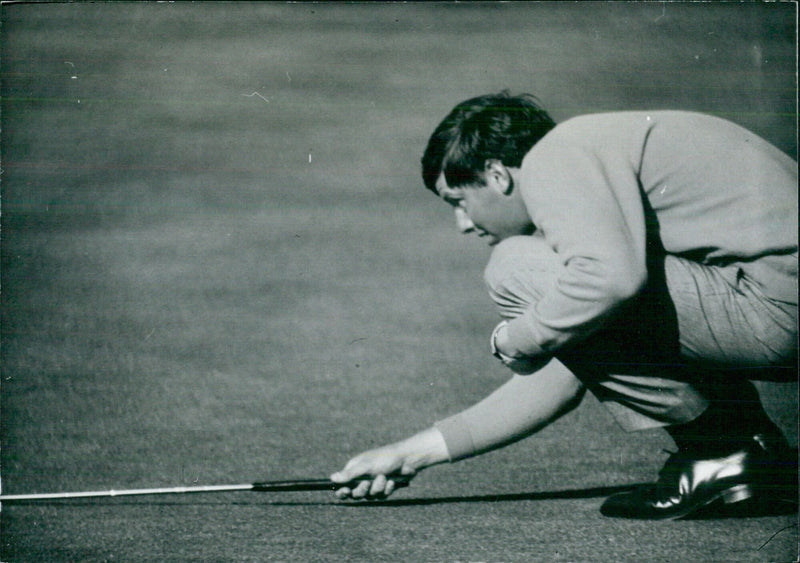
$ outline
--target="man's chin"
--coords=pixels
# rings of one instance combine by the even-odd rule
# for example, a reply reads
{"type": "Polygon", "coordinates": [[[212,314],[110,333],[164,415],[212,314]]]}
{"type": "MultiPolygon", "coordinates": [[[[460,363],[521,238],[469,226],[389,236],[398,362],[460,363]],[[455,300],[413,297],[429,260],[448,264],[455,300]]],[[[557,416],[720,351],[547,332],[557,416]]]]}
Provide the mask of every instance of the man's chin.
{"type": "Polygon", "coordinates": [[[486,234],[481,237],[488,239],[487,244],[491,247],[495,246],[507,238],[511,238],[515,236],[531,236],[535,234],[537,230],[533,226],[528,229],[522,232],[514,233],[503,235],[486,234]]]}

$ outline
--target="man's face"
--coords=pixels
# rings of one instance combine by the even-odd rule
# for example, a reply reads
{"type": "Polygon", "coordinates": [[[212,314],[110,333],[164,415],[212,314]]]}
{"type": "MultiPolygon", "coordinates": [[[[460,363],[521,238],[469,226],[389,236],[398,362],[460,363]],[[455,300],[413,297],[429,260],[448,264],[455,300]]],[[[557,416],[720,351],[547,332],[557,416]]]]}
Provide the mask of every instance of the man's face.
{"type": "MultiPolygon", "coordinates": [[[[458,228],[463,234],[474,233],[483,238],[492,246],[511,236],[531,234],[534,229],[518,191],[514,188],[506,189],[503,179],[496,176],[490,169],[481,176],[485,184],[478,183],[452,188],[448,186],[442,173],[438,178],[436,185],[439,196],[453,207],[458,228]]],[[[509,176],[505,180],[512,181],[509,176]]]]}

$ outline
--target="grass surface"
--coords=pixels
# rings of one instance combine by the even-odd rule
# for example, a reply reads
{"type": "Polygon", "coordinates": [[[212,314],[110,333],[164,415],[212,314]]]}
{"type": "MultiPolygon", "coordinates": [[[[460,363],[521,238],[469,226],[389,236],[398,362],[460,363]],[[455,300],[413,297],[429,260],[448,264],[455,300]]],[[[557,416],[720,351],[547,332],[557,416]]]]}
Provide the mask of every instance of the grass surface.
{"type": "MultiPolygon", "coordinates": [[[[331,4],[75,4],[2,5],[2,491],[12,493],[226,483],[328,475],[359,451],[406,435],[468,405],[504,381],[506,375],[485,352],[485,340],[497,319],[479,278],[489,250],[453,232],[451,213],[420,186],[418,160],[429,132],[458,100],[503,88],[534,92],[559,120],[585,112],[664,107],[712,112],[746,125],[792,155],[796,154],[795,8],[788,4],[331,4]]],[[[796,514],[649,524],[605,519],[596,511],[610,488],[653,479],[671,442],[660,431],[624,435],[591,396],[580,408],[530,440],[463,463],[431,469],[385,505],[339,504],[326,494],[233,494],[2,506],[2,561],[698,561],[790,561],[797,556],[796,514]]],[[[796,385],[761,385],[770,411],[796,442],[796,385]]]]}

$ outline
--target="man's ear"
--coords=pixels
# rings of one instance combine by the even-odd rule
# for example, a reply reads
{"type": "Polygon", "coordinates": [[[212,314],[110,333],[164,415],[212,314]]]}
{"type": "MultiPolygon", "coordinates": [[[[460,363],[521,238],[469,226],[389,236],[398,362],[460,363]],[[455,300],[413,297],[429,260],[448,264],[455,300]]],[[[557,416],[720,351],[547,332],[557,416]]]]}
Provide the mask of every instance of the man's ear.
{"type": "Polygon", "coordinates": [[[509,195],[513,190],[513,179],[504,164],[499,159],[486,159],[484,170],[486,181],[488,186],[493,186],[497,190],[504,195],[509,195]]]}

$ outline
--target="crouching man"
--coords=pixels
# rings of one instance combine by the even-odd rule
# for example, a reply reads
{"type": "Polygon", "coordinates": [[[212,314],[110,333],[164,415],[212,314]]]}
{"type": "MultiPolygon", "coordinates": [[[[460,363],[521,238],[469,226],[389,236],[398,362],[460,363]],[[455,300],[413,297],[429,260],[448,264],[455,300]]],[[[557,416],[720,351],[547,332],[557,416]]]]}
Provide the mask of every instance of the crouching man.
{"type": "Polygon", "coordinates": [[[331,478],[341,484],[362,475],[375,477],[353,488],[339,488],[338,498],[384,498],[394,491],[393,474],[412,475],[426,467],[479,454],[529,436],[577,405],[586,389],[598,397],[626,431],[664,426],[677,445],[655,483],[607,498],[600,511],[607,516],[656,519],[684,517],[713,502],[734,503],[755,497],[796,500],[797,456],[763,409],[751,379],[796,379],[797,331],[798,198],[796,162],[758,136],[730,122],[707,115],[677,111],[636,111],[579,116],[556,125],[532,96],[503,93],[470,99],[456,106],[432,134],[421,162],[425,186],[453,207],[459,230],[486,238],[494,248],[484,276],[502,319],[490,336],[491,352],[515,373],[510,380],[485,399],[407,439],[359,454],[331,478]]]}

